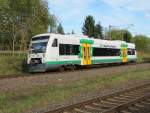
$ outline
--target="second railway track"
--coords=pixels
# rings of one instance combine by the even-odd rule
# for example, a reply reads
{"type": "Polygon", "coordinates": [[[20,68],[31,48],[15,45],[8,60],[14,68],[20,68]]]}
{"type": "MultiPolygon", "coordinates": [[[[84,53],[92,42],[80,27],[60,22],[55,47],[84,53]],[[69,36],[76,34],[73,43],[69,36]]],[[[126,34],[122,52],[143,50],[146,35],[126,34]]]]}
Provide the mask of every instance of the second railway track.
{"type": "Polygon", "coordinates": [[[98,97],[79,103],[67,106],[53,110],[44,113],[150,113],[150,82],[138,86],[123,90],[116,92],[111,93],[104,96],[98,97]]]}

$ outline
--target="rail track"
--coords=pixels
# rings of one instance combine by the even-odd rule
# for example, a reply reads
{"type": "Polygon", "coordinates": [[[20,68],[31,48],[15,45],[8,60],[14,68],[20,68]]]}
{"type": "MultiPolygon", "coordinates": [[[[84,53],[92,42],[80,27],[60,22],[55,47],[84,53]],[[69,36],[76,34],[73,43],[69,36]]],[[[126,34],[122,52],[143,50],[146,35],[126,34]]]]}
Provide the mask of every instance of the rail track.
{"type": "Polygon", "coordinates": [[[150,82],[138,86],[123,90],[109,94],[92,99],[79,103],[63,107],[64,108],[58,108],[54,110],[46,112],[44,113],[150,113],[150,82]]]}
{"type": "MultiPolygon", "coordinates": [[[[109,68],[116,66],[124,66],[131,65],[144,64],[145,63],[145,64],[149,62],[139,62],[141,63],[132,63],[124,65],[120,64],[109,64],[111,65],[105,64],[99,65],[91,66],[84,68],[85,67],[81,68],[77,68],[76,70],[65,70],[63,73],[66,73],[76,71],[84,71],[96,69],[94,70],[99,69],[100,69],[108,67],[111,67],[109,68]]],[[[51,74],[56,74],[61,73],[63,72],[60,72],[56,70],[53,70],[55,71],[41,73],[29,74],[30,73],[19,74],[5,75],[0,75],[0,79],[9,79],[13,78],[28,77],[37,76],[51,74]]]]}

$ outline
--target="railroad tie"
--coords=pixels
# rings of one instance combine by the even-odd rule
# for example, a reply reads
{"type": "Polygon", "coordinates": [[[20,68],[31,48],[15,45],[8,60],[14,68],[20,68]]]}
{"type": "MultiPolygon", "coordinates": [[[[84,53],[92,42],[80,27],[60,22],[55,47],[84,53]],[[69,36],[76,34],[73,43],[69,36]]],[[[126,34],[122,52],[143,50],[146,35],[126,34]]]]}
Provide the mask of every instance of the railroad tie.
{"type": "Polygon", "coordinates": [[[84,105],[86,106],[84,107],[95,111],[99,111],[99,112],[103,110],[104,109],[102,109],[88,105],[84,105]]]}
{"type": "MultiPolygon", "coordinates": [[[[133,88],[132,88],[118,92],[116,92],[112,94],[100,97],[97,97],[93,99],[79,103],[75,104],[76,105],[67,106],[63,108],[56,110],[54,111],[68,111],[66,112],[61,112],[62,113],[150,113],[150,92],[149,94],[150,86],[150,82],[149,84],[141,85],[137,87],[133,88]]],[[[53,113],[53,111],[52,111],[48,113],[53,113]]],[[[59,112],[55,112],[55,113],[59,113],[59,112]]]]}
{"type": "Polygon", "coordinates": [[[76,108],[73,109],[78,113],[93,113],[82,109],[76,108]]]}

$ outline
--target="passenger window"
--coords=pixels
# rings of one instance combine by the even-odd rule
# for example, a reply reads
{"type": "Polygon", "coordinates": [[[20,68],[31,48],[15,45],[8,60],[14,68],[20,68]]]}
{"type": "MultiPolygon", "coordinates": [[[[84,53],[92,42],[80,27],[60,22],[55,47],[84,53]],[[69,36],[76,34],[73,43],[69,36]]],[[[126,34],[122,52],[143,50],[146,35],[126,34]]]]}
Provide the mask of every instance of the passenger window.
{"type": "Polygon", "coordinates": [[[52,45],[52,47],[57,47],[58,46],[58,42],[57,39],[54,39],[52,45]]]}
{"type": "Polygon", "coordinates": [[[106,48],[93,48],[93,56],[119,56],[120,53],[121,55],[120,49],[106,48]]]}
{"type": "Polygon", "coordinates": [[[78,55],[80,53],[79,49],[79,45],[65,44],[59,44],[59,54],[62,55],[78,55]]]}

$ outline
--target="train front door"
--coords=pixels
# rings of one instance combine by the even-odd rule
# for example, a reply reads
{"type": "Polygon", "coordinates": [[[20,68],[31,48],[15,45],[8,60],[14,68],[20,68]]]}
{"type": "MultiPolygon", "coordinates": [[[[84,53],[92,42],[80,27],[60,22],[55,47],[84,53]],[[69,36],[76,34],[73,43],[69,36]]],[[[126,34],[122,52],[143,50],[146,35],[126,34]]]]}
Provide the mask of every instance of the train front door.
{"type": "Polygon", "coordinates": [[[82,44],[83,58],[83,65],[90,65],[91,63],[91,45],[89,44],[84,43],[82,44]]]}
{"type": "Polygon", "coordinates": [[[125,48],[123,49],[122,50],[122,62],[125,63],[127,62],[127,49],[125,48]]]}

